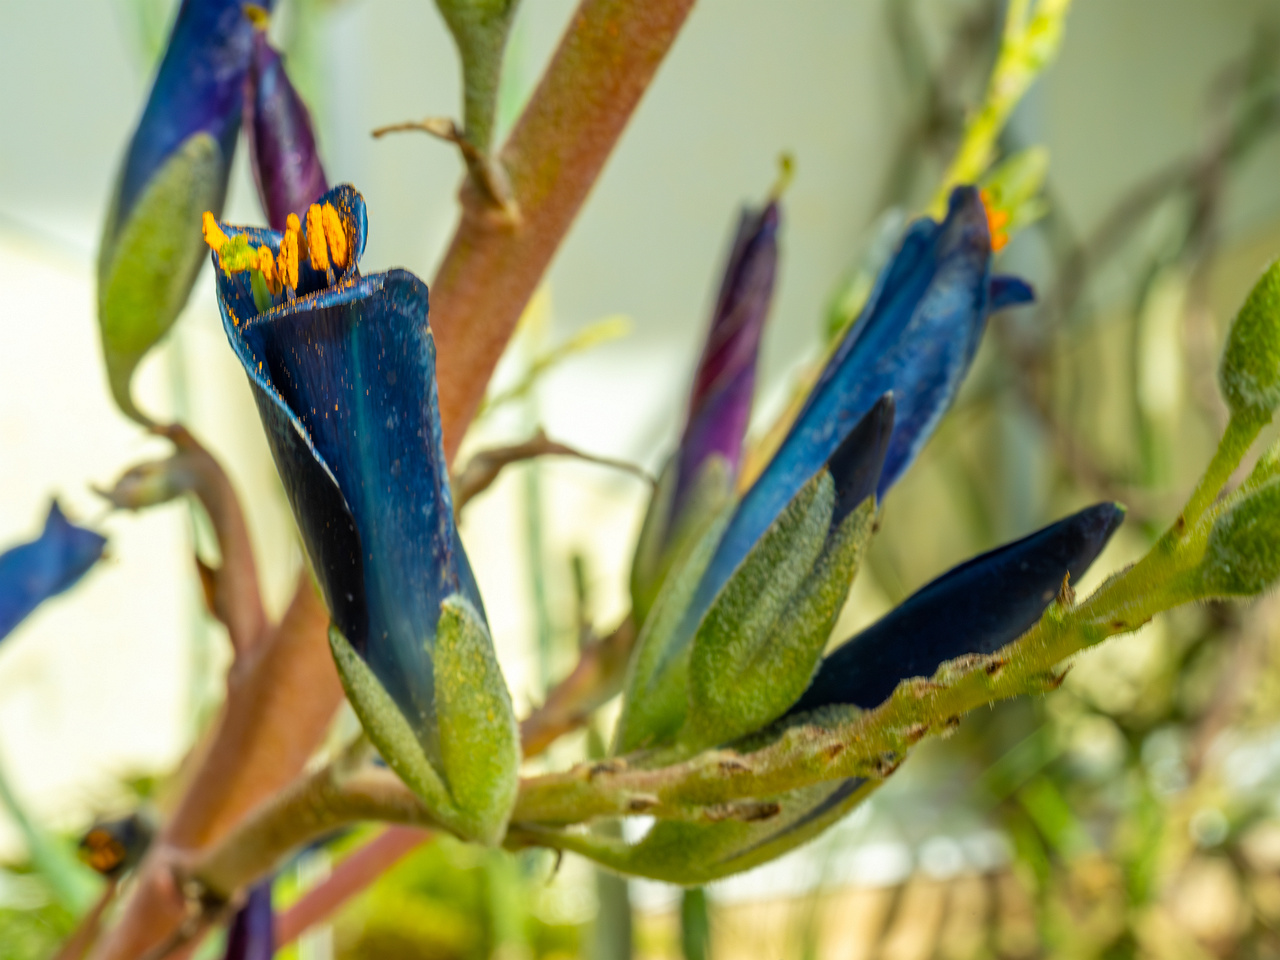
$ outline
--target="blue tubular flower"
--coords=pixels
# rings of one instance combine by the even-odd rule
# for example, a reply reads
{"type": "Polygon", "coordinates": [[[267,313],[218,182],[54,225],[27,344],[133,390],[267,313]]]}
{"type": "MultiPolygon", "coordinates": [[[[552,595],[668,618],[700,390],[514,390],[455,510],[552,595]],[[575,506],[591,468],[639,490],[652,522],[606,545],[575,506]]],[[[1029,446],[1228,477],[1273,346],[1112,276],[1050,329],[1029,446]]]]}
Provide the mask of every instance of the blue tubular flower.
{"type": "Polygon", "coordinates": [[[500,837],[515,791],[518,741],[511,705],[492,650],[479,594],[455,525],[437,407],[434,342],[427,322],[428,288],[403,269],[361,277],[357,264],[366,240],[364,199],[345,184],[329,192],[307,213],[308,234],[233,228],[211,230],[224,329],[250,380],[277,466],[332,617],[331,641],[349,698],[385,759],[446,825],[469,838],[493,841],[500,837]],[[245,253],[267,249],[284,279],[280,293],[265,294],[253,269],[231,272],[245,253]],[[312,259],[297,259],[298,244],[304,244],[312,259]]]}
{"type": "Polygon", "coordinates": [[[1102,503],[1081,511],[1025,537],[967,561],[919,590],[887,615],[826,656],[806,694],[787,713],[794,714],[838,703],[874,708],[905,678],[931,676],[943,662],[968,654],[990,654],[1007,645],[1035,624],[1058,592],[1066,575],[1076,580],[1083,575],[1123,521],[1124,509],[1115,503],[1102,503]]]}
{"type": "MultiPolygon", "coordinates": [[[[1091,565],[1122,521],[1123,509],[1105,502],[1086,509],[1026,537],[968,561],[927,585],[875,624],[825,658],[806,694],[785,713],[788,718],[837,703],[873,708],[890,695],[898,683],[913,677],[930,677],[943,662],[969,654],[994,653],[1035,625],[1059,591],[1066,575],[1077,578],[1091,565]]],[[[776,814],[758,823],[724,822],[710,825],[660,820],[638,844],[594,837],[573,848],[611,867],[637,875],[683,884],[707,883],[769,861],[801,845],[843,817],[875,788],[874,782],[855,778],[807,786],[776,798],[776,814]]]]}
{"type": "Polygon", "coordinates": [[[239,125],[253,28],[244,14],[242,0],[183,0],[148,100],[125,157],[106,220],[98,261],[99,321],[110,384],[117,403],[129,415],[145,423],[147,418],[134,407],[129,390],[132,373],[144,354],[168,331],[188,297],[201,261],[202,245],[195,226],[203,210],[221,211],[239,125]]]}
{"type": "Polygon", "coordinates": [[[266,39],[266,18],[258,16],[248,75],[245,101],[244,124],[251,166],[261,203],[269,225],[275,230],[284,231],[289,213],[304,217],[309,205],[329,189],[318,151],[309,111],[289,79],[280,55],[266,39]]]}
{"type": "Polygon", "coordinates": [[[275,921],[272,896],[273,878],[268,878],[251,888],[244,904],[236,913],[228,930],[224,960],[270,960],[275,954],[275,921]]]}
{"type": "Polygon", "coordinates": [[[704,570],[669,644],[675,655],[689,644],[711,605],[751,550],[808,481],[825,464],[879,397],[892,393],[896,408],[892,434],[875,494],[880,499],[918,453],[954,399],[974,357],[990,309],[1028,301],[1031,289],[1017,279],[990,276],[991,244],[986,211],[976,189],[962,186],[953,193],[947,217],[941,224],[924,217],[909,228],[896,254],[881,274],[868,303],[828,363],[778,452],[738,505],[704,570]]]}
{"type": "Polygon", "coordinates": [[[5,637],[43,601],[67,590],[78,582],[102,556],[106,543],[105,538],[95,532],[76,526],[68,521],[55,500],[50,507],[43,531],[36,540],[13,547],[0,555],[0,640],[5,637]]]}

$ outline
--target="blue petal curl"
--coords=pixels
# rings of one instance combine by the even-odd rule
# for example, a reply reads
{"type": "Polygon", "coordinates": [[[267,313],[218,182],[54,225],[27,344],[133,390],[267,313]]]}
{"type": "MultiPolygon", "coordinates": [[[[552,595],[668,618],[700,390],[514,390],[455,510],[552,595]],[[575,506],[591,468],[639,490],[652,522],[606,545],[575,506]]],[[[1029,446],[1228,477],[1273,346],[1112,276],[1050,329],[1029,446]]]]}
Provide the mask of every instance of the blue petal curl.
{"type": "Polygon", "coordinates": [[[95,532],[77,526],[68,521],[56,500],[51,503],[42,533],[36,540],[13,547],[0,555],[0,640],[5,637],[43,601],[68,589],[78,582],[102,556],[107,540],[95,532]]]}

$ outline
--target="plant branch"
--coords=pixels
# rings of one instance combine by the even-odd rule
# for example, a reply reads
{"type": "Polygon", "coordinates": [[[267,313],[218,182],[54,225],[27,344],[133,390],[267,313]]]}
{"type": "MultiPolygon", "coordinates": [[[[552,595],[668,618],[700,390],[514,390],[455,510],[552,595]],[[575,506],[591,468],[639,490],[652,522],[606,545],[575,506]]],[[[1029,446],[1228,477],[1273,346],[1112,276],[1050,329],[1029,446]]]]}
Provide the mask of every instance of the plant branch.
{"type": "Polygon", "coordinates": [[[463,185],[461,222],[432,286],[432,324],[439,353],[438,369],[450,371],[439,383],[440,408],[446,449],[452,456],[482,400],[487,383],[519,317],[694,4],[694,0],[582,0],[547,71],[498,159],[508,176],[521,216],[519,225],[497,216],[469,180],[463,185]]]}
{"type": "Polygon", "coordinates": [[[293,942],[304,932],[333,914],[346,902],[367,888],[403,857],[433,840],[435,836],[432,832],[414,827],[394,825],[384,829],[373,838],[337,864],[325,880],[302,896],[295,904],[277,918],[276,947],[281,948],[293,942]]]}
{"type": "Polygon", "coordinates": [[[623,471],[638,477],[656,488],[656,480],[644,469],[630,462],[588,454],[549,438],[539,427],[531,438],[521,443],[478,451],[454,477],[452,483],[455,512],[459,513],[470,500],[490,487],[504,468],[515,463],[543,456],[557,456],[566,457],[623,471]]]}
{"type": "Polygon", "coordinates": [[[200,763],[160,838],[139,869],[135,892],[118,923],[99,944],[92,955],[96,960],[132,960],[162,942],[186,921],[185,901],[173,878],[170,860],[175,851],[187,851],[206,846],[226,836],[247,813],[296,777],[320,743],[343,694],[331,659],[326,636],[328,616],[308,575],[303,573],[292,603],[280,624],[265,637],[229,678],[227,700],[200,763]]]}
{"type": "Polygon", "coordinates": [[[260,593],[256,562],[245,518],[233,485],[217,459],[181,424],[154,427],[152,431],[172,441],[177,452],[165,460],[140,464],[125,472],[110,490],[96,491],[118,509],[139,510],[191,493],[198,499],[208,515],[218,543],[221,561],[215,570],[198,561],[210,612],[225,625],[238,661],[245,657],[267,634],[269,626],[260,593]]]}

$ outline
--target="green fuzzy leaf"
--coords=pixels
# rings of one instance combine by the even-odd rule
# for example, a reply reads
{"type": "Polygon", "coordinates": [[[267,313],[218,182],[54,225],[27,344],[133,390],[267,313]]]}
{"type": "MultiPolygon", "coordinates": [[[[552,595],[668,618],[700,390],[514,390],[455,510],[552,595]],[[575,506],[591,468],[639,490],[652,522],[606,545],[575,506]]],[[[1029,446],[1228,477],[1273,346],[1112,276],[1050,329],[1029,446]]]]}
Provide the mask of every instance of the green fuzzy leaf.
{"type": "Polygon", "coordinates": [[[1270,266],[1254,287],[1234,320],[1228,336],[1219,372],[1220,386],[1233,415],[1265,423],[1280,404],[1280,260],[1270,266]]]}
{"type": "Polygon", "coordinates": [[[615,748],[619,752],[626,752],[669,740],[683,723],[687,703],[686,682],[689,646],[681,650],[672,649],[676,632],[731,515],[732,501],[726,500],[719,510],[699,514],[701,520],[671,551],[670,567],[641,627],[625,683],[622,709],[617,727],[615,748]]]}
{"type": "Polygon", "coordinates": [[[147,352],[168,332],[186,302],[206,252],[201,230],[201,216],[205,210],[220,211],[225,194],[227,161],[213,137],[201,131],[183,143],[152,178],[123,223],[109,221],[99,255],[98,319],[109,383],[114,398],[124,413],[143,424],[151,422],[133,403],[130,388],[133,373],[147,352]]]}
{"type": "Polygon", "coordinates": [[[453,803],[449,792],[436,769],[431,764],[418,736],[395,702],[366,663],[336,626],[331,625],[329,631],[330,645],[344,690],[367,735],[388,765],[414,792],[442,823],[453,829],[453,803]]]}
{"type": "Polygon", "coordinates": [[[643,523],[631,569],[630,587],[633,621],[638,628],[642,627],[672,569],[682,564],[701,541],[709,525],[713,524],[733,498],[733,475],[727,460],[717,453],[707,458],[687,495],[684,509],[679,517],[672,517],[670,513],[677,483],[677,458],[673,456],[663,471],[643,523]]]}
{"type": "Polygon", "coordinates": [[[692,645],[689,679],[689,718],[678,739],[688,753],[726,742],[756,731],[780,716],[806,691],[843,606],[874,523],[875,499],[869,497],[826,539],[834,497],[834,484],[825,470],[797,497],[744,562],[704,619],[692,645]],[[793,578],[817,542],[822,551],[800,582],[792,588],[793,578]]]}
{"type": "Polygon", "coordinates": [[[520,757],[519,732],[507,687],[496,658],[489,634],[481,617],[464,598],[456,594],[443,601],[435,645],[435,691],[443,771],[466,837],[494,845],[501,840],[517,794],[520,757]]]}
{"type": "Polygon", "coordinates": [[[1274,480],[1244,492],[1227,505],[1212,526],[1203,560],[1193,573],[1195,594],[1200,598],[1256,595],[1272,586],[1280,577],[1280,481],[1274,480]]]}

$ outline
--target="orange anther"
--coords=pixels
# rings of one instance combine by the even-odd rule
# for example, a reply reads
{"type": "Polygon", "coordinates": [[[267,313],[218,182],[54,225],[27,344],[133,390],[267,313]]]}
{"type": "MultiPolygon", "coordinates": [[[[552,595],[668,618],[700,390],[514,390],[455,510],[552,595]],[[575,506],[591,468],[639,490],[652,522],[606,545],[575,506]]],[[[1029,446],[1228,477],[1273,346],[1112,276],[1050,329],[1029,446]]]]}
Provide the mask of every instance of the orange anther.
{"type": "Polygon", "coordinates": [[[218,225],[215,217],[211,212],[205,211],[202,218],[202,234],[207,245],[216,253],[230,240],[218,225]]]}
{"type": "Polygon", "coordinates": [[[330,266],[323,225],[323,218],[320,206],[313,203],[308,209],[306,216],[306,240],[311,268],[317,271],[327,271],[330,266]]]}
{"type": "Polygon", "coordinates": [[[335,208],[330,204],[326,203],[322,209],[322,219],[324,235],[327,241],[331,258],[335,267],[340,269],[346,266],[348,261],[348,245],[344,227],[342,221],[335,208]]]}
{"type": "Polygon", "coordinates": [[[278,295],[282,292],[282,284],[276,269],[275,259],[269,247],[263,245],[258,248],[258,268],[262,275],[271,294],[278,295]]]}
{"type": "Polygon", "coordinates": [[[277,267],[282,283],[292,289],[296,289],[298,284],[299,258],[299,236],[301,229],[299,218],[294,214],[290,214],[287,219],[286,230],[281,241],[279,255],[277,259],[277,267]]]}
{"type": "Polygon", "coordinates": [[[999,252],[1009,243],[1009,237],[1006,229],[1010,221],[1010,216],[1009,212],[996,206],[989,191],[982,190],[980,196],[986,215],[991,244],[992,252],[999,252]]]}

